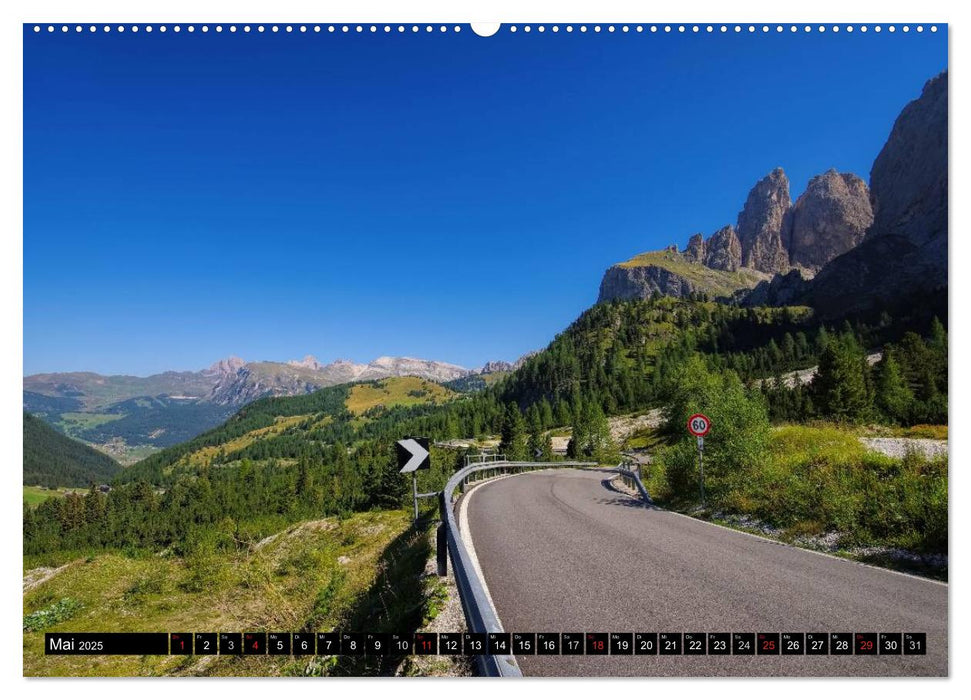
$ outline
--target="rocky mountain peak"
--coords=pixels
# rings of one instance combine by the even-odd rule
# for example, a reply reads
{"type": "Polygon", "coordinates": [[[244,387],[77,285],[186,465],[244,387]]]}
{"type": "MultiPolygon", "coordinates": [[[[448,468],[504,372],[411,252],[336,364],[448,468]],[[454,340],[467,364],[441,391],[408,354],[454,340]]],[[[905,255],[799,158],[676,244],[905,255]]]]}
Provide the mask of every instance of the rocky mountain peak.
{"type": "Polygon", "coordinates": [[[791,205],[789,182],[783,168],[777,168],[756,183],[749,193],[743,208],[738,215],[736,230],[741,246],[743,266],[770,273],[786,271],[789,267],[789,257],[783,246],[782,235],[785,216],[791,205]]]}
{"type": "Polygon", "coordinates": [[[697,232],[689,240],[686,248],[682,255],[688,262],[704,263],[705,253],[705,244],[703,234],[697,232]]]}
{"type": "Polygon", "coordinates": [[[291,360],[286,363],[289,365],[295,367],[316,370],[322,369],[323,367],[313,355],[308,354],[301,360],[291,360]]]}
{"type": "Polygon", "coordinates": [[[919,98],[909,103],[897,118],[885,145],[875,160],[870,172],[871,196],[874,219],[868,238],[892,235],[901,237],[919,247],[930,246],[928,259],[946,271],[947,259],[947,216],[948,172],[947,163],[948,123],[948,75],[946,70],[926,83],[919,98]]]}
{"type": "Polygon", "coordinates": [[[231,356],[227,358],[219,360],[211,365],[207,370],[209,373],[223,375],[234,375],[247,364],[244,360],[236,356],[231,356]]]}
{"type": "Polygon", "coordinates": [[[947,162],[948,120],[948,84],[946,71],[926,83],[919,97],[905,106],[896,120],[885,144],[875,161],[870,174],[870,198],[874,221],[860,244],[822,267],[799,300],[808,303],[824,316],[836,316],[878,304],[904,304],[915,295],[939,293],[948,286],[947,233],[948,170],[947,162]]]}
{"type": "Polygon", "coordinates": [[[813,177],[788,214],[785,225],[784,241],[792,265],[815,272],[828,262],[858,245],[863,239],[867,230],[873,222],[873,214],[868,187],[862,179],[852,173],[840,173],[832,169],[822,174],[813,177]]]}
{"type": "Polygon", "coordinates": [[[472,371],[476,374],[489,374],[499,372],[508,372],[514,369],[513,363],[501,360],[489,361],[480,367],[472,371]]]}
{"type": "Polygon", "coordinates": [[[740,242],[733,226],[727,225],[712,235],[705,244],[705,250],[704,264],[708,267],[714,269],[734,272],[740,268],[742,263],[742,251],[740,242]]]}

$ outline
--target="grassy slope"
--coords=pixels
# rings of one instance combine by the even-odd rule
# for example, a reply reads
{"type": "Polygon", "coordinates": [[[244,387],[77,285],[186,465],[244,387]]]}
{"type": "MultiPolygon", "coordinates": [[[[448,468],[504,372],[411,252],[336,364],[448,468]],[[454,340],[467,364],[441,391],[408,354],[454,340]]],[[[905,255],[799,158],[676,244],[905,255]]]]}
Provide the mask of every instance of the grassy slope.
{"type": "Polygon", "coordinates": [[[751,288],[766,277],[752,270],[742,269],[734,272],[712,269],[700,264],[687,261],[680,254],[665,250],[642,253],[616,266],[625,269],[640,267],[653,266],[665,269],[687,280],[695,287],[706,290],[715,295],[728,295],[738,289],[745,287],[751,288]]]}
{"type": "MultiPolygon", "coordinates": [[[[947,552],[947,458],[927,459],[913,454],[899,460],[867,449],[857,438],[870,433],[870,428],[856,428],[827,424],[778,426],[773,430],[765,463],[756,466],[720,505],[721,515],[749,515],[774,528],[783,539],[813,546],[812,538],[837,533],[840,552],[850,553],[857,547],[896,547],[927,554],[938,554],[947,552]]],[[[672,497],[662,468],[654,463],[644,469],[646,488],[662,505],[698,514],[696,501],[682,501],[672,497]]]]}
{"type": "MultiPolygon", "coordinates": [[[[427,533],[411,529],[409,515],[401,510],[357,514],[342,522],[334,518],[298,524],[265,541],[254,551],[186,559],[170,556],[131,558],[112,553],[71,561],[64,570],[23,595],[23,615],[48,608],[67,597],[84,606],[71,618],[55,624],[46,630],[107,632],[148,631],[273,631],[328,630],[339,626],[356,629],[405,628],[422,623],[422,587],[418,581],[429,551],[427,533]],[[394,569],[402,592],[388,594],[381,572],[394,569]]],[[[208,675],[303,675],[307,670],[308,658],[270,657],[259,658],[150,656],[146,657],[109,656],[95,657],[44,656],[43,629],[23,633],[24,676],[208,675]]],[[[308,672],[330,673],[343,671],[324,664],[308,672]]]]}
{"type": "Polygon", "coordinates": [[[25,486],[23,488],[23,499],[29,506],[34,507],[38,505],[48,498],[53,497],[62,497],[68,493],[84,492],[84,489],[59,488],[54,490],[41,488],[36,486],[25,486]]]}
{"type": "Polygon", "coordinates": [[[352,387],[346,403],[347,410],[356,415],[360,415],[373,408],[380,406],[387,408],[394,406],[408,406],[429,403],[440,403],[453,397],[455,393],[439,384],[416,377],[395,377],[371,383],[356,384],[352,387]]]}

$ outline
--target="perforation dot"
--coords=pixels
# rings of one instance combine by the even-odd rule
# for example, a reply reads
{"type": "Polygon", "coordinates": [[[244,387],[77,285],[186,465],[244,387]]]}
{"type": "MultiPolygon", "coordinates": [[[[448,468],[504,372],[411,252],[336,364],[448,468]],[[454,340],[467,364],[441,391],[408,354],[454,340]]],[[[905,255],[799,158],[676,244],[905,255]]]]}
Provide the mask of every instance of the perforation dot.
{"type": "Polygon", "coordinates": [[[636,27],[636,31],[639,33],[643,33],[643,26],[639,25],[636,27]]]}
{"type": "Polygon", "coordinates": [[[545,31],[545,27],[541,25],[541,26],[538,27],[538,31],[541,33],[544,33],[545,31]]]}
{"type": "Polygon", "coordinates": [[[931,26],[930,30],[932,33],[936,33],[938,30],[937,26],[931,26]]]}
{"type": "Polygon", "coordinates": [[[511,26],[509,30],[511,33],[515,33],[517,31],[517,27],[514,25],[512,26],[511,26]]]}
{"type": "Polygon", "coordinates": [[[910,27],[905,25],[902,29],[905,33],[910,31],[910,27]]]}
{"type": "Polygon", "coordinates": [[[587,27],[585,26],[581,26],[580,29],[580,31],[584,33],[587,32],[587,27]]]}
{"type": "Polygon", "coordinates": [[[528,25],[527,25],[523,28],[524,32],[528,33],[531,31],[531,27],[528,25]]]}

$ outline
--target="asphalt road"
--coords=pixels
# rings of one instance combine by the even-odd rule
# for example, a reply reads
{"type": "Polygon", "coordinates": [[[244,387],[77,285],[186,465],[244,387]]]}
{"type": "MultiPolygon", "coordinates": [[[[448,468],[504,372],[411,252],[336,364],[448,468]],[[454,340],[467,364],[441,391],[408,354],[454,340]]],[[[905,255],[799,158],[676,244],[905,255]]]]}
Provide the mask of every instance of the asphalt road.
{"type": "Polygon", "coordinates": [[[927,656],[516,656],[525,676],[890,676],[947,676],[947,585],[809,552],[653,508],[613,488],[603,472],[549,469],[481,484],[464,497],[468,531],[498,616],[506,632],[926,632],[927,656]]]}

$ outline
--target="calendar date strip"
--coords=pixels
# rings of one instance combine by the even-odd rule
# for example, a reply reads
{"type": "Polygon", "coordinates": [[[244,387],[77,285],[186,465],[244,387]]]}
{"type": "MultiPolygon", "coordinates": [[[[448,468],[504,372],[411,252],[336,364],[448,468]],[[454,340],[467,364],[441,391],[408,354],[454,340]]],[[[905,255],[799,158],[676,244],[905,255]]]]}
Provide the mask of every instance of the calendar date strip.
{"type": "Polygon", "coordinates": [[[128,633],[85,633],[51,632],[45,634],[45,655],[261,655],[306,656],[319,655],[373,656],[435,655],[473,656],[480,655],[588,655],[617,656],[640,655],[728,655],[741,656],[764,655],[845,655],[868,656],[927,655],[926,633],[900,632],[812,632],[808,633],[748,632],[631,632],[611,633],[589,632],[539,633],[420,633],[407,634],[350,632],[128,633]]]}

